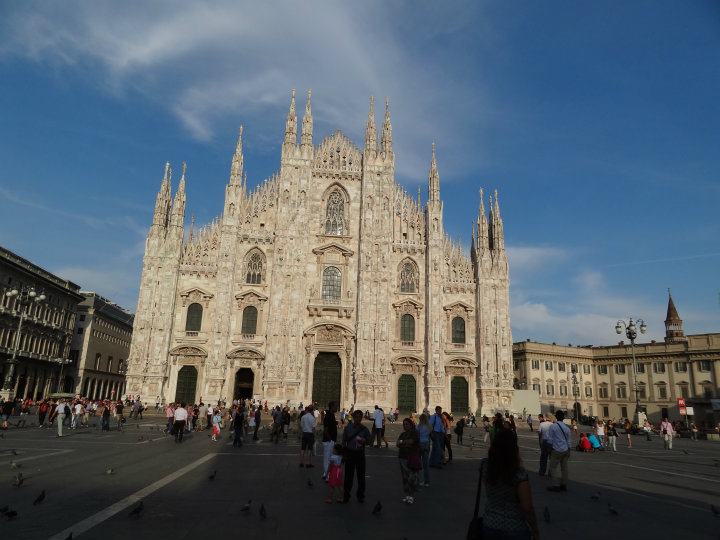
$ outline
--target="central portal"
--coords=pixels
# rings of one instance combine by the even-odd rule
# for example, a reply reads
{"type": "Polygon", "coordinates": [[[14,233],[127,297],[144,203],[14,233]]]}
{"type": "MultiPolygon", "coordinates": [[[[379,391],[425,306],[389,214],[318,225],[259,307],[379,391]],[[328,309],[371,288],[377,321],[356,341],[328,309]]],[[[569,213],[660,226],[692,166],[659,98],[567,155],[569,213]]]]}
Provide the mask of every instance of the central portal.
{"type": "Polygon", "coordinates": [[[242,368],[237,371],[235,378],[234,394],[233,399],[238,400],[251,399],[253,395],[254,374],[251,368],[242,368]]]}
{"type": "Polygon", "coordinates": [[[317,403],[320,407],[325,408],[330,401],[334,401],[339,407],[341,396],[341,378],[342,366],[340,358],[337,353],[320,352],[317,356],[314,363],[313,376],[312,397],[312,401],[317,403]]]}

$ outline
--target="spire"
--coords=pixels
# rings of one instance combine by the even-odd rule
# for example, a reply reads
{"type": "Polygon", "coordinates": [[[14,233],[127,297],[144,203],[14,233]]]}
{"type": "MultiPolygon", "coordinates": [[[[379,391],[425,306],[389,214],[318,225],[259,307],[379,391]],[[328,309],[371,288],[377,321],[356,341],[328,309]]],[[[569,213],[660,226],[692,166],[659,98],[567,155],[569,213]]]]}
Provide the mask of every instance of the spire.
{"type": "Polygon", "coordinates": [[[480,201],[479,205],[477,225],[477,247],[482,251],[489,249],[489,226],[484,205],[484,190],[480,187],[479,194],[480,201]]]}
{"type": "Polygon", "coordinates": [[[157,194],[153,218],[153,227],[166,227],[169,217],[171,185],[171,178],[172,170],[169,162],[166,162],[163,178],[160,188],[157,194]]]}
{"type": "Polygon", "coordinates": [[[393,151],[392,140],[392,127],[390,119],[390,113],[389,100],[390,99],[386,98],[385,103],[385,114],[382,134],[381,145],[382,150],[383,154],[387,157],[392,155],[393,151]]]}
{"type": "Polygon", "coordinates": [[[680,318],[669,289],[668,290],[668,305],[665,323],[666,333],[665,342],[669,343],[672,342],[681,342],[688,341],[684,334],[683,326],[683,322],[680,318]]]}
{"type": "Polygon", "coordinates": [[[186,163],[183,161],[181,179],[177,191],[174,198],[172,206],[171,225],[178,227],[182,227],[184,223],[184,217],[186,198],[185,188],[186,184],[186,163]]]}
{"type": "Polygon", "coordinates": [[[295,99],[295,89],[292,89],[291,100],[289,111],[287,117],[285,131],[284,144],[295,146],[297,143],[297,119],[295,99]]]}
{"type": "Polygon", "coordinates": [[[421,190],[420,186],[418,186],[417,193],[417,204],[419,211],[422,207],[421,202],[421,190]]]}
{"type": "Polygon", "coordinates": [[[313,135],[313,121],[311,107],[311,90],[308,90],[302,127],[301,142],[301,147],[306,148],[312,148],[313,142],[312,143],[313,135]]]}
{"type": "Polygon", "coordinates": [[[491,197],[490,222],[490,246],[495,251],[500,251],[504,250],[504,237],[503,222],[500,213],[498,192],[495,189],[494,194],[494,204],[491,197]]]}
{"type": "Polygon", "coordinates": [[[242,140],[243,134],[243,127],[241,124],[239,131],[236,147],[231,166],[230,185],[236,186],[240,186],[242,178],[244,165],[243,148],[242,140]]]}
{"type": "Polygon", "coordinates": [[[189,240],[192,241],[194,236],[195,222],[195,216],[193,212],[191,215],[191,219],[189,233],[189,240]]]}
{"type": "Polygon", "coordinates": [[[433,201],[440,201],[440,182],[436,157],[436,145],[434,141],[432,144],[432,155],[430,168],[428,182],[428,200],[433,201]]]}
{"type": "Polygon", "coordinates": [[[371,96],[367,122],[366,126],[365,143],[365,153],[367,156],[372,155],[373,157],[377,155],[377,137],[375,119],[374,96],[371,96]]]}

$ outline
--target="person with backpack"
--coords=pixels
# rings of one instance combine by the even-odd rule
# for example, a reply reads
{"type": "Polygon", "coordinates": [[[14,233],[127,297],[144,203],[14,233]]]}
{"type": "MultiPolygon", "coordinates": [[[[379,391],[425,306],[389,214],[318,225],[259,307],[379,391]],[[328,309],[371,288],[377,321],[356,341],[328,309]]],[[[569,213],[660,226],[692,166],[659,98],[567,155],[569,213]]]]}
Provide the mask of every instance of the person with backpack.
{"type": "MultiPolygon", "coordinates": [[[[486,489],[486,500],[483,514],[482,539],[487,540],[539,540],[540,536],[538,524],[534,508],[532,494],[527,472],[522,463],[515,434],[510,429],[502,429],[494,435],[487,458],[481,461],[479,486],[476,501],[476,516],[479,506],[481,487],[486,489]]],[[[468,534],[469,538],[476,538],[468,534]]]]}
{"type": "Polygon", "coordinates": [[[570,442],[572,438],[570,428],[563,422],[564,418],[564,412],[560,410],[555,413],[556,420],[547,431],[547,440],[550,444],[551,448],[549,477],[552,477],[559,464],[562,472],[559,485],[555,486],[549,486],[547,491],[559,492],[563,492],[567,491],[568,474],[568,462],[570,454],[571,444],[570,442]]]}

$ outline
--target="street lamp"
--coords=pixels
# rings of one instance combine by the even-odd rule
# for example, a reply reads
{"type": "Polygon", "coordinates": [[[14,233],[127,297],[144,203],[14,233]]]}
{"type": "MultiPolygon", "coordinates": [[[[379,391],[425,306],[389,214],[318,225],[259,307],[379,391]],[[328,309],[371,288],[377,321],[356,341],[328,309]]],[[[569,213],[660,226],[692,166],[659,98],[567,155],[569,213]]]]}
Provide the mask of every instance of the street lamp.
{"type": "Polygon", "coordinates": [[[635,353],[634,349],[635,341],[637,337],[637,329],[636,322],[639,323],[639,330],[641,334],[645,334],[647,328],[645,323],[642,319],[638,319],[635,323],[631,317],[627,323],[623,320],[618,320],[616,324],[615,329],[617,334],[622,334],[624,329],[626,337],[630,340],[633,366],[633,381],[635,396],[635,419],[636,424],[640,425],[640,417],[641,411],[639,394],[638,375],[635,353]]]}
{"type": "Polygon", "coordinates": [[[60,365],[60,370],[57,387],[56,391],[59,392],[58,393],[62,391],[62,373],[65,365],[72,363],[71,359],[56,358],[51,360],[51,361],[60,365]]]}
{"type": "Polygon", "coordinates": [[[30,286],[23,286],[20,288],[13,288],[5,292],[6,297],[13,299],[14,297],[16,304],[16,311],[19,311],[19,319],[18,326],[13,345],[13,350],[11,358],[5,361],[8,367],[2,390],[3,397],[9,399],[12,395],[12,386],[17,360],[17,355],[20,344],[21,335],[23,323],[32,304],[39,304],[45,301],[46,297],[43,291],[39,292],[30,286]]]}

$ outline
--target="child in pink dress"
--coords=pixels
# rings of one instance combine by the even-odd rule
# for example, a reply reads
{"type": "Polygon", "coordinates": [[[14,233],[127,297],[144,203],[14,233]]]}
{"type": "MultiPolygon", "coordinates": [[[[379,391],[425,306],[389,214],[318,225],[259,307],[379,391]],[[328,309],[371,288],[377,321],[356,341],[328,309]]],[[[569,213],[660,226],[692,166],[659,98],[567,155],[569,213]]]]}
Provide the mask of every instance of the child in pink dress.
{"type": "Polygon", "coordinates": [[[335,444],[332,454],[329,459],[328,477],[329,494],[325,501],[327,503],[333,503],[333,498],[340,503],[343,499],[343,484],[342,461],[342,445],[338,444],[335,444]]]}

